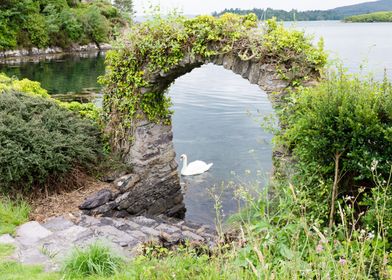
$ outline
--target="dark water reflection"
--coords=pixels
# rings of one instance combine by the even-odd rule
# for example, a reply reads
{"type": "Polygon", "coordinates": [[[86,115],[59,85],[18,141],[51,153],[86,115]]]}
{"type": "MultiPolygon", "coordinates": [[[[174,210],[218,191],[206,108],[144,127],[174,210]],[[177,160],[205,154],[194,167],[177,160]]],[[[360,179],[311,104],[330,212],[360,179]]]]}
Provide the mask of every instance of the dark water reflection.
{"type": "Polygon", "coordinates": [[[104,74],[104,53],[92,52],[91,53],[58,55],[54,56],[43,57],[43,59],[39,59],[35,58],[34,61],[29,60],[19,63],[0,64],[0,72],[4,72],[9,76],[14,76],[18,78],[28,78],[28,79],[41,82],[42,87],[48,90],[49,94],[81,93],[90,90],[98,92],[100,87],[97,82],[97,77],[104,74]]]}

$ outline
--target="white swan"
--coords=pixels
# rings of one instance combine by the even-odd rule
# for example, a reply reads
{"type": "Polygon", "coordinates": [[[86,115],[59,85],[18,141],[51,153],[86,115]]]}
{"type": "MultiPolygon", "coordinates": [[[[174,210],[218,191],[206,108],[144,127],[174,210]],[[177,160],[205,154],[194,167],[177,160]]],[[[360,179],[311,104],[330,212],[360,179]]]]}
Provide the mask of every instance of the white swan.
{"type": "Polygon", "coordinates": [[[180,160],[183,161],[183,166],[181,170],[181,175],[188,176],[196,175],[201,174],[209,170],[213,164],[213,163],[206,164],[205,162],[199,160],[189,163],[189,166],[187,163],[187,157],[184,153],[182,156],[181,154],[180,160]]]}

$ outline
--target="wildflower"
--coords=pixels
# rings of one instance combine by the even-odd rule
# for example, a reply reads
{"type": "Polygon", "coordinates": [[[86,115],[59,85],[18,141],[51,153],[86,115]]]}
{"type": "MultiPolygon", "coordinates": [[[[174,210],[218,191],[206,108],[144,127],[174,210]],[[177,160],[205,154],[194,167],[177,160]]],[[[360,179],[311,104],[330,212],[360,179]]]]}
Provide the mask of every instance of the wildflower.
{"type": "Polygon", "coordinates": [[[346,265],[347,262],[346,259],[342,258],[340,258],[339,263],[341,265],[346,265]]]}
{"type": "Polygon", "coordinates": [[[346,201],[347,202],[355,199],[355,197],[351,196],[347,196],[344,198],[346,201]]]}
{"type": "Polygon", "coordinates": [[[377,162],[379,161],[374,159],[371,164],[371,170],[373,173],[376,169],[379,162],[377,162]]]}
{"type": "Polygon", "coordinates": [[[369,232],[368,235],[368,239],[373,239],[375,237],[374,232],[369,232]]]}
{"type": "Polygon", "coordinates": [[[320,243],[316,246],[316,251],[317,253],[321,253],[324,249],[323,245],[320,243]]]}

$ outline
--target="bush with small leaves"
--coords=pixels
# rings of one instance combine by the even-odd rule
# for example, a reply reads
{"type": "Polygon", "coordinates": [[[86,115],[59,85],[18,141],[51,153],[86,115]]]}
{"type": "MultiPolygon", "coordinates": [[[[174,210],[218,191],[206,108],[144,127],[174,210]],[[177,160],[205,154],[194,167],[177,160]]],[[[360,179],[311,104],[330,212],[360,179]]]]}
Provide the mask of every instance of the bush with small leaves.
{"type": "Polygon", "coordinates": [[[0,94],[0,191],[4,193],[27,193],[33,190],[40,191],[56,191],[57,182],[65,178],[75,168],[87,170],[96,163],[102,150],[99,130],[95,124],[89,120],[81,119],[79,115],[59,106],[56,102],[50,99],[12,92],[0,94]]]}

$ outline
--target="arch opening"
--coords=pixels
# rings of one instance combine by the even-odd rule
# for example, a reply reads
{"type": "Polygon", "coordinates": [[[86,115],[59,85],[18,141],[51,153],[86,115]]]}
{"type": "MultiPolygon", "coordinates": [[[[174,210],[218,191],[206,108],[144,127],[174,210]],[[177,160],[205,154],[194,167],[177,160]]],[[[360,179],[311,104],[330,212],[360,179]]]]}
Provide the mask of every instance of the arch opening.
{"type": "Polygon", "coordinates": [[[272,170],[272,134],[261,129],[259,121],[265,116],[269,116],[274,112],[266,94],[256,85],[252,85],[247,81],[220,66],[209,64],[178,78],[170,88],[168,93],[172,100],[174,113],[172,117],[173,141],[179,172],[183,166],[178,157],[183,153],[188,154],[188,161],[201,160],[208,162],[213,162],[214,166],[206,173],[193,177],[180,177],[181,183],[183,189],[187,220],[214,225],[216,215],[214,207],[215,203],[211,193],[219,195],[222,210],[226,215],[236,212],[239,206],[235,198],[235,187],[233,182],[244,184],[245,181],[256,191],[262,190],[272,170]]]}

